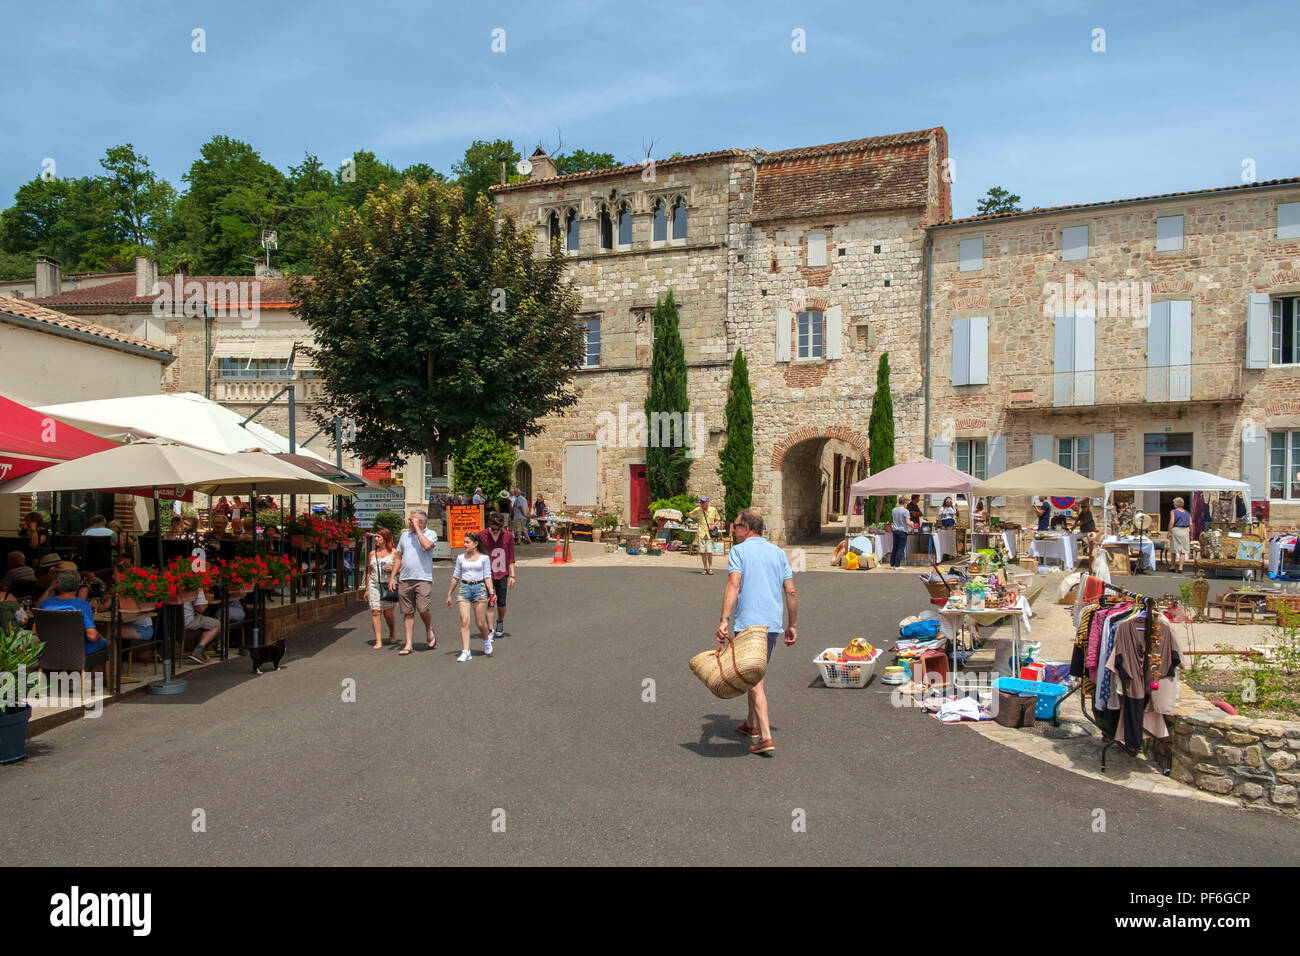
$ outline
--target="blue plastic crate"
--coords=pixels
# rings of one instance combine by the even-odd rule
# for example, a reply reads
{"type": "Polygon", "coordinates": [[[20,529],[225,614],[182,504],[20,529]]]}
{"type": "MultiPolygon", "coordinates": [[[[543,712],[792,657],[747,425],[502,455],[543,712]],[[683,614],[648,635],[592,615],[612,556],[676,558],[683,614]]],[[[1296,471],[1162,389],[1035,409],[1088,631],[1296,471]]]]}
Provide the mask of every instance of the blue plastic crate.
{"type": "Polygon", "coordinates": [[[1056,684],[1005,677],[999,677],[993,683],[994,690],[998,689],[1021,693],[1033,693],[1036,697],[1035,715],[1037,719],[1052,719],[1058,699],[1065,696],[1070,688],[1065,684],[1056,684]]]}

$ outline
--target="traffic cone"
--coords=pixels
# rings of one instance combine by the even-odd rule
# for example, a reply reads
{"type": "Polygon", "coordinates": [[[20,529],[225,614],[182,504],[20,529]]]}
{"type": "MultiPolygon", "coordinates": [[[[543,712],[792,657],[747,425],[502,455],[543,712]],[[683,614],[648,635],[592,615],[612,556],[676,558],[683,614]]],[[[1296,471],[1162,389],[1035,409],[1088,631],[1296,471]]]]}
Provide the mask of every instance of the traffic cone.
{"type": "Polygon", "coordinates": [[[565,564],[561,542],[557,537],[555,546],[555,550],[552,564],[565,564]]]}

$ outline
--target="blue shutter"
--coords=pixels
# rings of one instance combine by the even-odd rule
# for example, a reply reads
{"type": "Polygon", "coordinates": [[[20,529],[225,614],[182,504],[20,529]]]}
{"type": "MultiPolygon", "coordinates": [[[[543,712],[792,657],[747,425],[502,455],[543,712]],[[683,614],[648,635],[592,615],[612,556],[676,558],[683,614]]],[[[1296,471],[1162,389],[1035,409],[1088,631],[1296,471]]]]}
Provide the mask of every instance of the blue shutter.
{"type": "Polygon", "coordinates": [[[1092,455],[1092,479],[1104,483],[1114,481],[1114,433],[1097,433],[1093,436],[1092,455]]]}
{"type": "Polygon", "coordinates": [[[1169,371],[1168,386],[1169,400],[1173,402],[1191,401],[1192,343],[1192,317],[1190,300],[1176,300],[1166,303],[1169,310],[1169,371]]]}
{"type": "Polygon", "coordinates": [[[977,271],[983,268],[983,237],[979,238],[965,239],[959,241],[959,271],[977,271]]]}
{"type": "Polygon", "coordinates": [[[1049,434],[1034,434],[1032,438],[1032,461],[1047,460],[1054,462],[1056,461],[1053,436],[1049,434]]]}
{"type": "MultiPolygon", "coordinates": [[[[1268,433],[1260,428],[1242,430],[1240,480],[1249,482],[1251,499],[1269,499],[1268,468],[1268,433]]],[[[1286,478],[1289,484],[1289,474],[1286,478]]]]}
{"type": "Polygon", "coordinates": [[[824,314],[824,352],[827,359],[842,359],[842,306],[835,306],[826,310],[824,314]]]}
{"type": "Polygon", "coordinates": [[[989,384],[988,361],[988,317],[973,317],[969,320],[968,380],[969,384],[981,384],[985,385],[989,384]]]}
{"type": "Polygon", "coordinates": [[[789,362],[791,358],[791,326],[792,318],[790,310],[776,308],[775,316],[776,362],[789,362]]]}
{"type": "Polygon", "coordinates": [[[1168,393],[1170,354],[1169,331],[1170,302],[1159,302],[1150,304],[1147,342],[1148,388],[1148,402],[1167,402],[1170,398],[1168,393]]]}
{"type": "Polygon", "coordinates": [[[1265,293],[1251,293],[1248,298],[1246,369],[1264,369],[1268,367],[1269,359],[1271,324],[1269,312],[1269,296],[1265,293]]]}
{"type": "Polygon", "coordinates": [[[1074,349],[1074,386],[1073,405],[1090,405],[1094,403],[1095,362],[1095,312],[1087,310],[1077,310],[1074,319],[1075,342],[1074,349]]]}
{"type": "Polygon", "coordinates": [[[1080,260],[1088,258],[1089,230],[1088,226],[1065,227],[1062,231],[1062,259],[1067,260],[1080,260]]]}
{"type": "Polygon", "coordinates": [[[1290,203],[1279,203],[1277,210],[1278,219],[1277,234],[1277,239],[1289,239],[1300,238],[1300,201],[1290,203]]]}
{"type": "Polygon", "coordinates": [[[1055,317],[1054,388],[1053,404],[1057,406],[1067,406],[1072,404],[1074,359],[1074,313],[1057,313],[1055,317]]]}
{"type": "MultiPolygon", "coordinates": [[[[1002,436],[995,436],[987,439],[986,448],[986,470],[987,478],[991,479],[1006,471],[1006,438],[1002,436]]],[[[1004,506],[1006,502],[1006,497],[999,497],[989,502],[993,506],[1004,506]]]]}
{"type": "Polygon", "coordinates": [[[958,386],[970,384],[970,320],[966,318],[954,319],[953,325],[952,344],[952,367],[951,378],[953,386],[958,386]]]}
{"type": "MultiPolygon", "coordinates": [[[[931,439],[931,449],[930,458],[942,464],[952,466],[951,455],[951,444],[947,439],[931,439]]],[[[947,496],[940,494],[930,494],[929,501],[932,506],[942,505],[943,498],[947,496]]]]}

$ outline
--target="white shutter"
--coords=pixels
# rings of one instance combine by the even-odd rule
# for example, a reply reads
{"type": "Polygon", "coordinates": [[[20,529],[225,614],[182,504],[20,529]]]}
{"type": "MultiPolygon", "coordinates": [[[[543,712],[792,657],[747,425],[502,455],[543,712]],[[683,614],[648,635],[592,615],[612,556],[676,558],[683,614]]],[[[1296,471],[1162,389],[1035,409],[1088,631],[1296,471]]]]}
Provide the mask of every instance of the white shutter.
{"type": "Polygon", "coordinates": [[[1241,445],[1241,462],[1240,479],[1249,483],[1251,499],[1269,499],[1269,463],[1268,459],[1269,435],[1262,428],[1243,429],[1241,445]]]}
{"type": "Polygon", "coordinates": [[[1104,483],[1114,480],[1114,433],[1097,433],[1093,435],[1092,457],[1092,479],[1104,483]]]}
{"type": "Polygon", "coordinates": [[[959,271],[977,271],[983,269],[983,237],[979,238],[959,240],[959,271]]]}
{"type": "MultiPolygon", "coordinates": [[[[987,438],[986,449],[986,469],[987,477],[991,479],[1006,471],[1006,438],[1001,435],[987,438]]],[[[989,502],[993,506],[1004,506],[1006,502],[1006,497],[999,497],[989,502]]]]}
{"type": "Polygon", "coordinates": [[[1156,218],[1156,251],[1171,251],[1183,249],[1184,244],[1183,233],[1184,220],[1182,215],[1156,218]]]}
{"type": "Polygon", "coordinates": [[[988,317],[974,317],[969,319],[968,384],[981,384],[985,385],[989,384],[988,363],[988,317]]]}
{"type": "Polygon", "coordinates": [[[1049,434],[1034,434],[1032,438],[1032,461],[1047,460],[1055,462],[1054,445],[1054,437],[1049,434]]]}
{"type": "Polygon", "coordinates": [[[1169,374],[1168,385],[1169,401],[1180,402],[1191,400],[1192,327],[1191,300],[1175,300],[1167,303],[1169,311],[1169,374]]]}
{"type": "Polygon", "coordinates": [[[565,504],[579,506],[595,504],[598,500],[597,489],[597,445],[593,443],[565,445],[565,504]]]}
{"type": "Polygon", "coordinates": [[[1278,203],[1278,220],[1277,239],[1300,238],[1300,201],[1290,203],[1278,203]]]}
{"type": "Polygon", "coordinates": [[[1075,336],[1074,335],[1074,313],[1057,313],[1055,317],[1054,390],[1054,406],[1064,406],[1072,404],[1075,336]]]}
{"type": "Polygon", "coordinates": [[[1074,369],[1075,375],[1073,405],[1090,405],[1094,403],[1095,361],[1095,312],[1087,310],[1078,310],[1075,315],[1074,326],[1075,337],[1074,356],[1074,369]]]}
{"type": "Polygon", "coordinates": [[[824,267],[827,263],[827,242],[826,235],[821,232],[809,233],[807,240],[807,267],[824,267]]]}
{"type": "Polygon", "coordinates": [[[776,362],[789,362],[791,358],[791,331],[792,315],[789,310],[779,308],[775,309],[776,336],[776,362]]]}
{"type": "Polygon", "coordinates": [[[966,318],[954,319],[953,325],[952,348],[952,368],[951,377],[953,386],[957,386],[970,384],[970,320],[966,318]]]}
{"type": "MultiPolygon", "coordinates": [[[[930,456],[933,460],[945,465],[951,466],[951,442],[945,439],[931,439],[931,451],[930,456]]],[[[945,494],[930,494],[929,499],[931,506],[938,506],[942,504],[945,494]]]]}
{"type": "Polygon", "coordinates": [[[1169,367],[1170,361],[1169,324],[1170,302],[1157,302],[1149,305],[1149,316],[1147,350],[1148,376],[1148,402],[1167,402],[1169,398],[1169,367]]]}
{"type": "Polygon", "coordinates": [[[842,359],[842,308],[837,305],[826,310],[824,314],[824,339],[827,359],[842,359]]]}
{"type": "Polygon", "coordinates": [[[1078,260],[1087,259],[1088,255],[1089,227],[1085,226],[1067,227],[1062,230],[1062,259],[1067,260],[1078,260]]]}
{"type": "Polygon", "coordinates": [[[1255,369],[1266,369],[1269,363],[1270,333],[1269,296],[1265,293],[1250,293],[1248,299],[1246,368],[1255,369]]]}

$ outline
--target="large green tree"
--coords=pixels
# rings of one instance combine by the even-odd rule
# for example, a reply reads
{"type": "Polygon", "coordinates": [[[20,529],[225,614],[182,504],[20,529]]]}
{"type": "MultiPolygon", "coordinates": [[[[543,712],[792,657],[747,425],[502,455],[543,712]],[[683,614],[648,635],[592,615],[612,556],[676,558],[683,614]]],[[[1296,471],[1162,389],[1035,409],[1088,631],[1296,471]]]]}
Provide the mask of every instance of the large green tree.
{"type": "Polygon", "coordinates": [[[540,420],[577,402],[570,381],[584,360],[584,342],[575,317],[580,300],[566,279],[563,253],[536,259],[531,231],[519,229],[508,215],[499,222],[485,196],[466,214],[459,189],[439,182],[405,182],[394,190],[382,186],[358,209],[345,209],[312,260],[312,277],[292,280],[303,320],[313,331],[318,346],[313,350],[325,395],[319,417],[341,415],[356,428],[352,446],[362,459],[402,461],[416,453],[445,458],[454,442],[480,426],[497,435],[537,435],[540,420]]]}
{"type": "Polygon", "coordinates": [[[557,154],[553,159],[559,175],[613,168],[618,165],[612,153],[599,153],[578,149],[570,152],[557,154]]]}
{"type": "Polygon", "coordinates": [[[483,488],[486,497],[494,503],[499,490],[511,488],[516,455],[512,442],[503,439],[488,429],[476,428],[464,437],[453,442],[451,447],[453,459],[453,491],[462,494],[472,494],[477,487],[483,488]]]}
{"type": "Polygon", "coordinates": [[[93,177],[45,180],[38,177],[21,186],[15,195],[14,203],[0,214],[0,246],[6,253],[27,256],[26,276],[33,275],[35,255],[51,256],[59,261],[66,272],[103,270],[115,264],[114,256],[119,246],[114,230],[111,211],[103,180],[93,177]]]}
{"type": "Polygon", "coordinates": [[[451,166],[460,186],[465,210],[471,210],[480,195],[487,195],[490,187],[499,183],[501,178],[500,159],[506,159],[507,182],[519,182],[528,178],[517,173],[515,166],[522,157],[510,140],[499,140],[489,141],[475,140],[467,149],[462,160],[451,166]]]}
{"type": "MultiPolygon", "coordinates": [[[[887,351],[881,355],[878,365],[876,387],[873,397],[868,429],[868,437],[871,473],[875,474],[895,465],[895,443],[894,416],[890,383],[890,368],[887,351]]],[[[896,496],[886,496],[882,499],[871,499],[872,513],[868,516],[864,507],[864,517],[869,521],[879,520],[879,516],[892,510],[896,501],[896,496]],[[881,506],[880,512],[875,510],[876,504],[881,506]]]]}
{"type": "Polygon", "coordinates": [[[689,408],[684,347],[680,336],[678,313],[673,293],[670,289],[665,296],[657,301],[653,319],[653,344],[649,391],[645,403],[648,430],[646,455],[648,490],[651,499],[669,498],[686,492],[691,460],[686,455],[686,414],[689,408]]]}
{"type": "Polygon", "coordinates": [[[734,358],[725,411],[726,442],[720,454],[718,473],[724,488],[724,516],[729,525],[740,512],[752,504],[754,447],[753,440],[753,401],[747,366],[742,350],[738,348],[734,358]]]}
{"type": "Polygon", "coordinates": [[[1021,211],[1021,196],[1010,193],[1006,190],[998,186],[992,186],[988,191],[977,203],[977,215],[1021,211]]]}
{"type": "Polygon", "coordinates": [[[135,254],[149,254],[154,251],[159,234],[170,215],[176,196],[176,190],[150,168],[147,157],[137,152],[131,143],[108,148],[100,164],[106,172],[102,180],[114,236],[122,248],[118,250],[118,259],[133,258],[135,254]]]}

